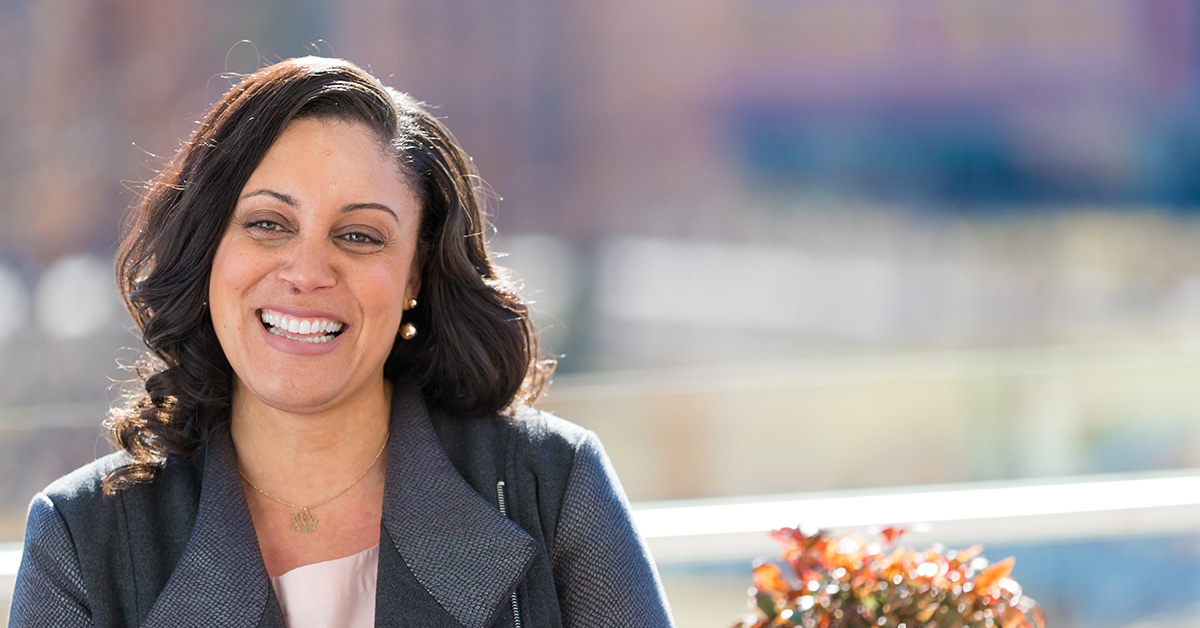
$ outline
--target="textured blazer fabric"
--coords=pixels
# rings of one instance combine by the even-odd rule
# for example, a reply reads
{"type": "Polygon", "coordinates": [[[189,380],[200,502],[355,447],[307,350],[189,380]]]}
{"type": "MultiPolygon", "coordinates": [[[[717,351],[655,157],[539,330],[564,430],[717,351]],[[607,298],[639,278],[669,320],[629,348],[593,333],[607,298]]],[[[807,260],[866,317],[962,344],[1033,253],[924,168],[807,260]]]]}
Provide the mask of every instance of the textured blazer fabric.
{"type": "MultiPolygon", "coordinates": [[[[431,416],[413,387],[397,386],[393,407],[380,542],[376,626],[499,628],[518,625],[514,606],[524,627],[656,627],[673,625],[652,560],[630,519],[628,505],[599,441],[593,433],[544,413],[527,412],[514,419],[431,416]],[[496,485],[505,482],[506,514],[500,513],[496,485]]],[[[10,617],[10,628],[68,627],[284,627],[283,614],[269,582],[241,486],[228,430],[216,432],[202,452],[190,458],[169,461],[156,479],[106,498],[99,487],[105,473],[124,461],[123,454],[109,455],[53,483],[32,501],[10,617]]]]}

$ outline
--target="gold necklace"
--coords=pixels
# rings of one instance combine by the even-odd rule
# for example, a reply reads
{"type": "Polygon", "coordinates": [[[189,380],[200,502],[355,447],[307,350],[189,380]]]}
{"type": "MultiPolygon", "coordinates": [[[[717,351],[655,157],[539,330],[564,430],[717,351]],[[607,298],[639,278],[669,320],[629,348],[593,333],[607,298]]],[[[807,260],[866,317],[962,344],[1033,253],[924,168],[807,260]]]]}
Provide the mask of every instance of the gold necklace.
{"type": "Polygon", "coordinates": [[[302,506],[285,501],[266,492],[253,483],[239,470],[239,475],[249,486],[267,498],[296,510],[291,519],[290,526],[293,531],[304,533],[310,533],[315,531],[318,521],[311,511],[330,502],[344,494],[360,482],[375,465],[381,456],[390,437],[389,433],[372,461],[371,465],[350,484],[339,492],[316,504],[309,506],[302,506]]]}

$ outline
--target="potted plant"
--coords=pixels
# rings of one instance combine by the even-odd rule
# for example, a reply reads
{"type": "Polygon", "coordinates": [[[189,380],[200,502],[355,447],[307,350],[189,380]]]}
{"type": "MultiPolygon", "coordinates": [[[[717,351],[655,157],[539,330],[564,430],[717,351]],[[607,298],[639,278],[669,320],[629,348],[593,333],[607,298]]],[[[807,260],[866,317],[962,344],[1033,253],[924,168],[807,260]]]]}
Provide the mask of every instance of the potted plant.
{"type": "Polygon", "coordinates": [[[990,565],[981,555],[982,546],[947,551],[937,546],[921,551],[894,545],[903,531],[897,528],[883,529],[877,542],[853,535],[836,535],[823,530],[808,535],[797,528],[785,528],[771,533],[785,548],[782,559],[787,569],[766,561],[754,566],[751,604],[756,611],[745,616],[734,628],[1045,628],[1044,614],[1033,600],[1023,595],[1020,585],[1009,577],[1014,561],[1013,557],[990,565]]]}

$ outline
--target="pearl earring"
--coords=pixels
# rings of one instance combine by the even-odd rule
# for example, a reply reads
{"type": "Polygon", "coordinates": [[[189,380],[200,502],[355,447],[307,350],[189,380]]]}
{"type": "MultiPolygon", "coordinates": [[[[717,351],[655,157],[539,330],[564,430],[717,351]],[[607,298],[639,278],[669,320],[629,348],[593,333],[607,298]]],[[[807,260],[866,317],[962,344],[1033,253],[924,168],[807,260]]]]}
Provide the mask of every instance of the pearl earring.
{"type": "Polygon", "coordinates": [[[402,339],[409,340],[417,335],[417,328],[413,323],[407,322],[402,325],[400,329],[400,335],[402,339]]]}
{"type": "Polygon", "coordinates": [[[412,309],[416,307],[418,303],[415,298],[408,298],[405,303],[405,309],[412,309]]]}

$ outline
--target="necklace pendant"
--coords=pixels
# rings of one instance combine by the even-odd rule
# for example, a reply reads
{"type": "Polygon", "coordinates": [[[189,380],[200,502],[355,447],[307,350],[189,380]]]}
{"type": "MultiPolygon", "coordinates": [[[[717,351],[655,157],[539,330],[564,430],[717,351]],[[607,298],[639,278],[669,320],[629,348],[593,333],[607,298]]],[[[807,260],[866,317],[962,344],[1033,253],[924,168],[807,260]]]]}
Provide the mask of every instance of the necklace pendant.
{"type": "Polygon", "coordinates": [[[311,533],[315,531],[317,524],[317,518],[311,514],[307,508],[301,508],[292,515],[290,526],[292,530],[302,533],[311,533]]]}

